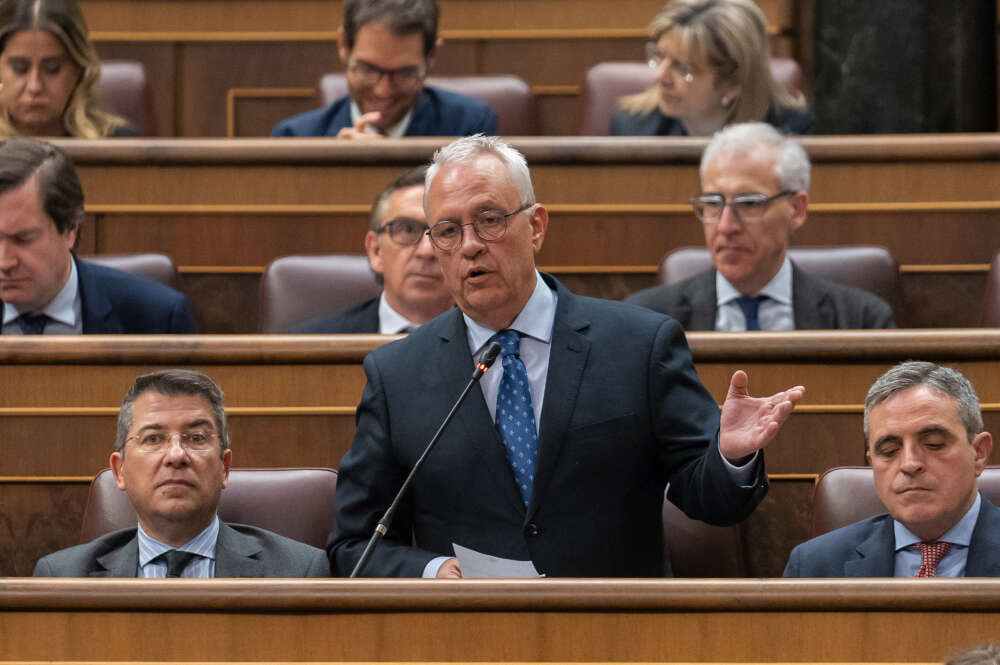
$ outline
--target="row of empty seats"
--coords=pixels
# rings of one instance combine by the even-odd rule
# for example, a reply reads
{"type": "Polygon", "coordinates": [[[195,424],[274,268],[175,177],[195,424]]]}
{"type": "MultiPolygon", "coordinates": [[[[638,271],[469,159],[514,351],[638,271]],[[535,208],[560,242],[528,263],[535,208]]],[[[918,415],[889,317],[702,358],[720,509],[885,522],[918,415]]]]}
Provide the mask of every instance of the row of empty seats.
{"type": "MultiPolygon", "coordinates": [[[[373,276],[366,257],[362,255],[320,254],[284,256],[274,260],[266,268],[260,285],[259,304],[259,331],[265,333],[283,332],[295,325],[323,315],[338,311],[376,296],[380,289],[373,276]]],[[[895,261],[886,248],[870,246],[840,246],[836,247],[796,247],[790,249],[790,257],[805,271],[836,282],[870,291],[895,306],[897,323],[902,327],[906,326],[905,313],[899,311],[899,270],[895,261]]],[[[86,260],[145,275],[171,286],[177,287],[177,270],[170,258],[164,254],[90,255],[86,260]]],[[[660,268],[660,282],[666,284],[676,283],[710,267],[710,256],[704,248],[687,247],[675,250],[665,255],[660,268]]],[[[982,327],[1000,327],[1000,252],[991,264],[980,320],[982,327]]]]}
{"type": "MultiPolygon", "coordinates": [[[[535,102],[531,87],[520,77],[509,75],[482,75],[478,76],[428,76],[426,84],[480,99],[488,103],[498,112],[498,133],[508,136],[535,135],[535,102]]],[[[618,110],[617,100],[623,96],[641,92],[654,84],[654,72],[643,62],[610,62],[598,64],[588,70],[582,89],[581,106],[577,135],[600,136],[608,134],[611,116],[618,110]]],[[[143,63],[133,61],[104,61],[102,65],[102,75],[96,87],[97,100],[103,108],[125,118],[141,135],[158,136],[159,130],[156,120],[152,91],[143,63]]],[[[326,106],[347,93],[346,79],[343,73],[328,73],[318,81],[316,107],[326,106]]],[[[802,69],[793,59],[775,58],[772,62],[772,73],[778,81],[797,93],[801,93],[803,81],[802,69]]]]}
{"type": "MultiPolygon", "coordinates": [[[[336,520],[335,494],[337,475],[332,469],[312,468],[232,469],[227,487],[222,493],[219,514],[224,521],[255,525],[323,549],[336,520]]],[[[742,540],[739,526],[715,527],[689,518],[666,500],[663,507],[664,534],[674,575],[680,577],[745,577],[742,540]]],[[[837,467],[820,476],[814,494],[811,538],[886,511],[875,491],[872,470],[866,467],[837,467]]],[[[104,533],[136,525],[137,517],[126,494],[118,489],[111,470],[105,469],[95,477],[90,489],[79,542],[88,542],[104,533]]],[[[979,479],[980,488],[991,502],[1000,502],[1000,467],[987,467],[979,479]]]]}

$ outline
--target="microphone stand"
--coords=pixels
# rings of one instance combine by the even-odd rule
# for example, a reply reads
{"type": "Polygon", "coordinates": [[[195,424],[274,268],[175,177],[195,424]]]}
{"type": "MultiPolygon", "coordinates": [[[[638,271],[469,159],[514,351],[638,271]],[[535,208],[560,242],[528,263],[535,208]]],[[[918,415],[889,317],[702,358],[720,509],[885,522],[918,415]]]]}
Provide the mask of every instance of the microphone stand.
{"type": "Polygon", "coordinates": [[[453,418],[471,390],[478,382],[482,376],[492,365],[501,351],[499,343],[493,342],[483,352],[471,378],[448,414],[420,456],[414,464],[410,472],[388,508],[378,523],[363,552],[361,557],[350,574],[350,578],[355,578],[359,576],[368,562],[381,539],[387,532],[398,506],[413,480],[416,473],[437,443],[445,429],[453,418]]]}

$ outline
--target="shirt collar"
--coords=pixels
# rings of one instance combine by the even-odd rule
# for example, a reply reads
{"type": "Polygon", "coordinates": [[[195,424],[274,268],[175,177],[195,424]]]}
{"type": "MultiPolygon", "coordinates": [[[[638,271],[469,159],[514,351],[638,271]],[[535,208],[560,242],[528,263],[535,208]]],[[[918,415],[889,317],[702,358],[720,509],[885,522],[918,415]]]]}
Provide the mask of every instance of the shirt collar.
{"type": "Polygon", "coordinates": [[[380,334],[396,334],[402,332],[407,329],[416,329],[420,324],[411,321],[396,311],[388,303],[384,291],[379,297],[378,315],[379,313],[379,330],[380,334]]]}
{"type": "MultiPolygon", "coordinates": [[[[555,292],[547,285],[536,270],[536,285],[529,299],[509,328],[547,344],[551,343],[557,300],[555,292]]],[[[466,323],[469,346],[478,352],[497,331],[476,322],[463,312],[463,317],[466,323]]]]}
{"type": "Polygon", "coordinates": [[[174,549],[181,551],[189,551],[210,559],[215,559],[216,547],[220,526],[220,521],[217,515],[206,528],[188,542],[180,547],[175,548],[151,537],[143,529],[141,524],[138,525],[137,536],[139,548],[139,566],[142,567],[165,552],[174,549]]]}
{"type": "MultiPolygon", "coordinates": [[[[70,261],[71,270],[67,280],[63,287],[44,309],[39,312],[46,314],[49,318],[73,328],[77,326],[77,315],[74,305],[78,297],[79,288],[78,275],[75,261],[71,256],[70,261]]],[[[3,325],[10,323],[19,317],[22,312],[9,303],[4,303],[3,310],[3,325]]]]}
{"type": "MultiPolygon", "coordinates": [[[[790,260],[786,253],[783,264],[772,280],[763,287],[757,295],[763,295],[775,301],[785,305],[792,305],[792,270],[790,260]]],[[[729,303],[744,295],[735,288],[720,272],[716,271],[717,306],[721,306],[729,303]]]]}
{"type": "MultiPolygon", "coordinates": [[[[979,515],[981,504],[981,496],[977,493],[974,503],[963,517],[948,531],[938,539],[938,541],[966,547],[970,545],[972,534],[979,515]]],[[[918,543],[922,540],[911,532],[900,522],[893,520],[894,528],[895,548],[897,552],[918,543]]]]}
{"type": "MultiPolygon", "coordinates": [[[[370,124],[366,126],[365,133],[372,134],[381,134],[388,137],[399,138],[405,136],[413,116],[413,107],[411,107],[401,120],[394,125],[386,129],[381,131],[370,124]]],[[[358,122],[362,114],[360,108],[352,98],[350,101],[350,114],[352,125],[358,122]]]]}

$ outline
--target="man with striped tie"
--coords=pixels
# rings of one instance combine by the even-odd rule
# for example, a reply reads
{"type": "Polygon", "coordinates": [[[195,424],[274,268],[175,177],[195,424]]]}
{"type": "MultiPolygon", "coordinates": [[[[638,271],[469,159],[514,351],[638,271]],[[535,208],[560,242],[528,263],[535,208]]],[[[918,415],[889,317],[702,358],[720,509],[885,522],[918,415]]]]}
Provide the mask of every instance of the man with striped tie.
{"type": "Polygon", "coordinates": [[[927,362],[909,361],[891,368],[872,385],[865,400],[864,424],[868,458],[872,466],[875,488],[888,513],[837,529],[799,545],[793,551],[784,573],[785,577],[1000,577],[1000,510],[978,491],[977,479],[990,459],[993,438],[984,429],[979,400],[971,383],[959,371],[927,362]]]}

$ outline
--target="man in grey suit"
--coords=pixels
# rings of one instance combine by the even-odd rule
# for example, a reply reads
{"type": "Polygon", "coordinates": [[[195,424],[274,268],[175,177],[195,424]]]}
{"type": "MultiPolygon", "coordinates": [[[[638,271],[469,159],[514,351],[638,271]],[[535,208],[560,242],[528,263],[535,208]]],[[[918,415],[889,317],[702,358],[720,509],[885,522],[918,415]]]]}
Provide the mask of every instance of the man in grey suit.
{"type": "Polygon", "coordinates": [[[768,123],[748,123],[729,126],[716,134],[703,153],[700,167],[702,194],[692,199],[695,214],[701,222],[714,267],[675,284],[650,288],[633,295],[627,301],[670,315],[687,330],[716,330],[723,331],[815,329],[894,328],[891,306],[879,297],[866,291],[837,284],[803,272],[788,259],[787,250],[794,232],[806,223],[810,174],[810,161],[798,141],[780,134],[768,123]]]}
{"type": "Polygon", "coordinates": [[[36,565],[34,576],[75,577],[329,577],[329,567],[324,551],[256,527],[223,523],[216,514],[221,494],[227,482],[232,456],[221,390],[207,375],[189,370],[164,370],[139,377],[125,397],[119,414],[115,449],[109,460],[119,488],[127,493],[138,515],[138,526],[104,535],[90,542],[43,557],[36,565]]]}
{"type": "Polygon", "coordinates": [[[926,362],[909,361],[893,367],[875,382],[866,396],[864,422],[867,451],[878,496],[890,512],[830,532],[799,545],[793,551],[784,573],[786,577],[923,577],[1000,576],[1000,510],[978,491],[977,478],[991,457],[992,435],[984,430],[979,401],[972,384],[956,370],[926,362]]]}

